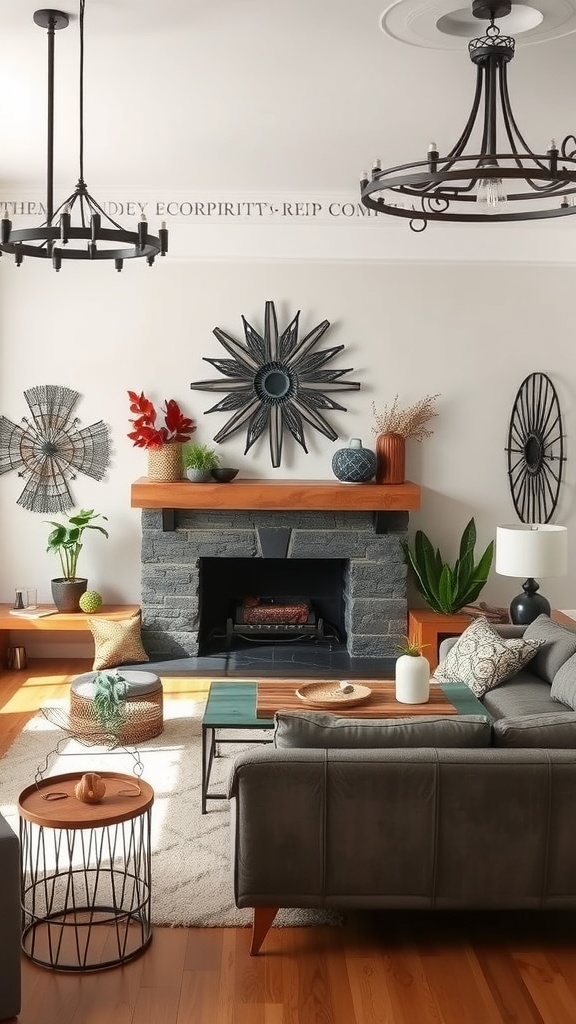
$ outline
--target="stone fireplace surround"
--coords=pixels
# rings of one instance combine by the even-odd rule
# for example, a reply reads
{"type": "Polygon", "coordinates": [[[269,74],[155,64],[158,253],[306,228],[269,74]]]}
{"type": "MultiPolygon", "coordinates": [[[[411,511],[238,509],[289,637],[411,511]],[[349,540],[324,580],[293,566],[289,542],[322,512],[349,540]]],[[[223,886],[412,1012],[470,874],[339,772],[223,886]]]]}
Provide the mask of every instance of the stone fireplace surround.
{"type": "Polygon", "coordinates": [[[199,654],[201,558],[251,558],[284,557],[292,559],[335,558],[344,560],[343,594],[346,647],[349,656],[363,658],[392,658],[406,630],[407,599],[406,569],[400,545],[408,530],[408,512],[393,507],[401,503],[418,508],[419,500],[388,502],[385,485],[366,484],[357,493],[361,510],[355,510],[354,487],[348,487],[344,498],[333,491],[336,500],[317,501],[317,494],[309,504],[329,504],[346,506],[341,508],[297,508],[306,501],[284,502],[291,507],[254,509],[222,507],[221,494],[212,503],[206,489],[197,502],[194,497],[199,488],[224,488],[226,505],[234,504],[235,493],[242,503],[242,489],[233,490],[238,484],[187,484],[192,490],[182,491],[180,483],[159,485],[142,480],[132,486],[132,505],[142,509],[141,576],[142,638],[152,658],[189,657],[199,654]],[[382,520],[369,509],[385,509],[385,532],[380,532],[382,520]],[[197,508],[167,507],[181,504],[201,505],[197,508]],[[361,496],[373,487],[366,502],[361,496]]]}

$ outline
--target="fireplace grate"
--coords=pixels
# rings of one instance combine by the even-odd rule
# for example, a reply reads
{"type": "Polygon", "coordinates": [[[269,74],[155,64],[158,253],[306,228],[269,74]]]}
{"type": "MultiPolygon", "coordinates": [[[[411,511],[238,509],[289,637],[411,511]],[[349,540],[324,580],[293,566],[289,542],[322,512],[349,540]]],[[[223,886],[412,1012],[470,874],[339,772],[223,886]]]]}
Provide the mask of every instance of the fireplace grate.
{"type": "Polygon", "coordinates": [[[312,603],[306,598],[261,597],[257,598],[248,597],[236,604],[233,616],[227,617],[226,628],[226,648],[230,649],[235,637],[262,642],[278,643],[304,639],[320,641],[325,639],[324,619],[317,614],[312,603]]]}

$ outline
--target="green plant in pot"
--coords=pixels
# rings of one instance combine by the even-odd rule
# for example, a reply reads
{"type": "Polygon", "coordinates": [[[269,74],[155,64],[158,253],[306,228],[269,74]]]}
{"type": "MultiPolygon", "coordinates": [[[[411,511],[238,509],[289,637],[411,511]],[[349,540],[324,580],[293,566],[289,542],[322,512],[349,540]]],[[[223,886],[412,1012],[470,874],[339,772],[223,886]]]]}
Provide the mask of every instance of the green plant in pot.
{"type": "Polygon", "coordinates": [[[183,460],[187,478],[193,482],[205,482],[211,479],[212,470],[218,467],[220,462],[220,458],[216,451],[203,444],[197,443],[187,443],[183,449],[183,460]]]}
{"type": "Polygon", "coordinates": [[[476,599],[486,583],[493,559],[494,542],[490,542],[478,562],[475,561],[476,528],[473,517],[465,527],[460,543],[459,554],[452,568],[443,558],[439,549],[435,549],[426,534],[420,530],[416,531],[413,550],[405,540],[402,545],[406,561],[413,574],[415,585],[429,606],[434,610],[444,614],[453,614],[476,599]]]}
{"type": "Polygon", "coordinates": [[[59,558],[62,570],[62,576],[51,580],[52,596],[55,604],[60,612],[79,612],[79,599],[87,589],[87,579],[77,575],[78,560],[83,546],[83,535],[86,530],[96,530],[108,539],[108,533],[105,528],[95,522],[95,520],[107,520],[106,516],[93,510],[80,509],[63,523],[48,521],[53,528],[49,535],[47,552],[56,554],[59,558]]]}

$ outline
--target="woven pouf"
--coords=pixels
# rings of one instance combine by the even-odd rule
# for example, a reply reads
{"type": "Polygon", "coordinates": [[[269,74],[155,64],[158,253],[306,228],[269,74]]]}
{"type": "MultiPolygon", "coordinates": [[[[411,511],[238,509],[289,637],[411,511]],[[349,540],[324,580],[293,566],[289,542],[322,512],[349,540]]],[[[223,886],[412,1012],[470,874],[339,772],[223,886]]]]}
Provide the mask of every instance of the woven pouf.
{"type": "MultiPolygon", "coordinates": [[[[120,676],[127,682],[127,693],[124,711],[125,721],[118,735],[118,740],[124,744],[136,744],[157,737],[163,730],[163,693],[161,680],[155,673],[148,671],[126,671],[118,670],[120,676]]],[[[99,726],[94,710],[93,702],[97,672],[87,672],[74,679],[70,689],[70,723],[72,731],[80,736],[88,734],[92,737],[105,739],[109,734],[99,726]]]]}

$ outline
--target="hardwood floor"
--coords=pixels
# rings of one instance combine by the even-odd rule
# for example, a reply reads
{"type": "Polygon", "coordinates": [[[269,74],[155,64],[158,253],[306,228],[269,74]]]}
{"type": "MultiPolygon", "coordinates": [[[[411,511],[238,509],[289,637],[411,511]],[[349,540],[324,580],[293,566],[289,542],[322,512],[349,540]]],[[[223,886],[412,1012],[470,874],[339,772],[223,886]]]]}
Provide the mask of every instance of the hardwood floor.
{"type": "MultiPolygon", "coordinates": [[[[369,913],[350,914],[344,927],[271,929],[260,957],[249,957],[250,929],[155,929],[152,946],[130,965],[90,975],[68,975],[38,968],[23,957],[23,1005],[20,1024],[576,1024],[576,915],[369,913]]],[[[88,667],[86,662],[44,662],[24,671],[2,674],[0,681],[0,755],[6,749],[38,706],[67,696],[70,679],[88,667]]],[[[165,697],[170,701],[205,689],[203,678],[165,680],[165,697]]]]}

